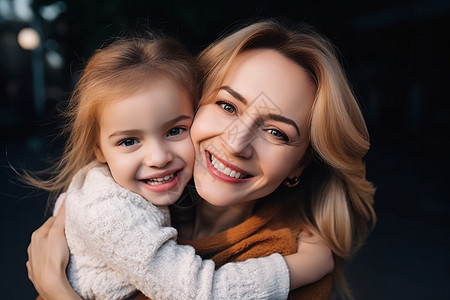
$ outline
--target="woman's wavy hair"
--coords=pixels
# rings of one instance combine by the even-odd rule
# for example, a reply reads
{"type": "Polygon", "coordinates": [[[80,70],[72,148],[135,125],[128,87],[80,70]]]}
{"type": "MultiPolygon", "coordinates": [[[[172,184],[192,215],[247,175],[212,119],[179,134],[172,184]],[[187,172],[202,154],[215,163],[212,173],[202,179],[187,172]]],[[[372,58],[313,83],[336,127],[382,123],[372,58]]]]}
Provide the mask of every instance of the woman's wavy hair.
{"type": "Polygon", "coordinates": [[[116,39],[107,45],[95,51],[85,67],[68,102],[67,108],[63,112],[64,121],[61,134],[67,137],[63,154],[57,164],[42,172],[47,175],[49,179],[42,180],[36,174],[32,175],[28,172],[25,176],[27,182],[46,191],[50,192],[49,202],[56,199],[56,195],[66,190],[73,176],[84,166],[95,158],[94,147],[98,141],[99,131],[99,121],[102,109],[106,105],[125,98],[136,92],[144,86],[151,84],[156,77],[164,77],[175,82],[189,94],[194,110],[199,96],[199,74],[194,57],[184,49],[180,43],[171,38],[149,32],[135,36],[121,37],[116,39]]]}
{"type": "Polygon", "coordinates": [[[336,274],[337,284],[344,293],[349,294],[342,272],[341,262],[351,256],[365,240],[377,220],[373,208],[374,186],[366,180],[366,170],[363,159],[369,148],[369,135],[360,109],[336,54],[334,46],[325,38],[307,26],[303,25],[292,27],[273,20],[257,22],[242,28],[212,44],[199,55],[199,64],[206,75],[203,82],[204,87],[200,105],[207,103],[213,99],[218,87],[221,86],[228,69],[236,56],[240,53],[254,49],[272,49],[295,62],[305,70],[316,87],[316,93],[310,116],[310,144],[306,155],[309,162],[301,176],[299,189],[283,189],[285,198],[290,199],[282,202],[288,212],[296,211],[297,217],[301,225],[313,231],[323,239],[333,252],[337,263],[336,274]]]}

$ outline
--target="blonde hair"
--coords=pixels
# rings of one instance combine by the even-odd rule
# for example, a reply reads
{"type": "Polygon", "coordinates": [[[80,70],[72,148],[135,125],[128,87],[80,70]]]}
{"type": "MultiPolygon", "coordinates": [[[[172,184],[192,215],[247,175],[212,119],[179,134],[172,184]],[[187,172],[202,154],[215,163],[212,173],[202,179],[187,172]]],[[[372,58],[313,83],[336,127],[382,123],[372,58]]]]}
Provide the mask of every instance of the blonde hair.
{"type": "MultiPolygon", "coordinates": [[[[316,233],[328,244],[338,261],[349,258],[364,241],[375,223],[376,218],[373,206],[373,198],[375,189],[371,183],[366,180],[366,170],[363,158],[369,148],[369,135],[361,112],[331,43],[326,39],[307,27],[297,27],[292,29],[275,21],[262,21],[247,26],[213,43],[199,55],[199,65],[204,68],[205,75],[203,95],[199,105],[207,103],[212,99],[223,81],[229,67],[238,54],[253,49],[273,49],[295,62],[307,72],[316,87],[316,97],[310,115],[310,145],[305,157],[308,165],[301,175],[300,183],[301,187],[297,189],[280,188],[290,201],[276,201],[287,207],[286,211],[294,211],[293,206],[297,207],[297,216],[300,224],[316,233]]],[[[342,290],[347,291],[345,281],[341,273],[337,276],[342,290]]],[[[270,196],[280,195],[277,191],[270,196]]],[[[338,267],[337,273],[342,271],[338,267]]]]}
{"type": "Polygon", "coordinates": [[[123,99],[149,83],[157,76],[164,76],[178,83],[189,94],[194,109],[198,98],[198,84],[199,74],[195,62],[195,58],[191,55],[175,40],[149,33],[148,36],[138,37],[119,38],[107,46],[97,50],[89,60],[69,100],[67,108],[63,113],[65,120],[63,131],[68,136],[62,157],[56,165],[43,172],[50,173],[50,178],[44,181],[27,173],[26,180],[33,185],[50,192],[49,201],[55,200],[56,195],[66,190],[73,176],[84,166],[95,158],[94,149],[98,140],[99,130],[99,120],[103,107],[109,103],[123,99]]]}

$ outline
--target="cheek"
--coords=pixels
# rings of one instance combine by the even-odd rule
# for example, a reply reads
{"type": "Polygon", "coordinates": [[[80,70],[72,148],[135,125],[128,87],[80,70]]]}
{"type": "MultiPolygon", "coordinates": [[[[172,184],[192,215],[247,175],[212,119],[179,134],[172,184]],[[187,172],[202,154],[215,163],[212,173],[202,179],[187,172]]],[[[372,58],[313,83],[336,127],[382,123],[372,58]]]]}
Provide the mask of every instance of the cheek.
{"type": "Polygon", "coordinates": [[[193,143],[195,147],[197,147],[202,138],[207,134],[207,128],[210,128],[211,123],[210,122],[210,117],[211,115],[206,107],[202,106],[203,107],[200,107],[196,114],[192,125],[190,131],[192,142],[193,143]]]}
{"type": "Polygon", "coordinates": [[[223,113],[219,111],[217,104],[209,104],[204,106],[200,107],[195,117],[193,124],[191,128],[191,136],[195,147],[198,147],[198,144],[205,139],[220,135],[227,131],[227,130],[236,120],[231,116],[227,116],[223,113]]]}
{"type": "Polygon", "coordinates": [[[285,151],[282,149],[276,149],[272,151],[267,150],[262,152],[259,156],[260,162],[265,174],[270,177],[270,180],[277,183],[280,183],[294,171],[299,166],[302,155],[298,151],[289,150],[291,151],[285,151]]]}
{"type": "Polygon", "coordinates": [[[276,160],[278,161],[271,161],[266,163],[264,168],[266,176],[267,176],[269,177],[269,181],[278,184],[284,180],[288,175],[291,168],[291,165],[287,163],[281,163],[280,160],[276,160]]]}
{"type": "Polygon", "coordinates": [[[192,170],[194,162],[195,158],[195,153],[193,144],[191,140],[192,139],[187,139],[186,141],[176,147],[179,157],[187,164],[185,165],[189,166],[192,170]]]}
{"type": "Polygon", "coordinates": [[[110,170],[114,178],[119,184],[124,181],[134,177],[136,172],[138,162],[137,157],[131,154],[126,154],[114,152],[106,153],[107,163],[110,170]]]}
{"type": "Polygon", "coordinates": [[[121,186],[126,188],[130,188],[128,184],[130,175],[128,171],[127,173],[127,169],[121,168],[121,166],[117,164],[108,164],[109,167],[113,178],[115,182],[121,186]]]}

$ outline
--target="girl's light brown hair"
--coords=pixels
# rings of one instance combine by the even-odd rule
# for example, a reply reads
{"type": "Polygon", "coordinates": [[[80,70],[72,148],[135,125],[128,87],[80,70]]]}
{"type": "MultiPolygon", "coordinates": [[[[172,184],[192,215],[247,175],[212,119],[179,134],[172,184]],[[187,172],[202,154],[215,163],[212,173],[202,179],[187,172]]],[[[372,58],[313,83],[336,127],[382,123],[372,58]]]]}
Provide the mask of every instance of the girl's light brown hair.
{"type": "MultiPolygon", "coordinates": [[[[326,242],[335,254],[337,265],[336,272],[340,287],[349,295],[339,264],[341,260],[349,258],[364,241],[375,223],[376,218],[373,206],[373,198],[375,189],[371,183],[366,180],[366,170],[363,159],[369,148],[369,135],[360,109],[342,68],[336,56],[333,45],[325,38],[307,27],[297,26],[292,28],[275,21],[262,21],[247,26],[213,43],[199,55],[199,65],[204,68],[205,77],[203,94],[200,105],[210,102],[221,85],[230,65],[239,53],[255,49],[273,49],[295,62],[307,72],[316,87],[316,96],[310,115],[310,143],[306,161],[310,161],[301,176],[299,189],[282,189],[283,197],[279,199],[271,199],[276,203],[281,203],[287,212],[295,212],[300,226],[314,232],[326,242]]],[[[273,195],[281,196],[278,190],[273,195]]]]}
{"type": "Polygon", "coordinates": [[[57,164],[46,171],[51,177],[47,180],[42,180],[28,173],[25,177],[28,182],[35,186],[50,192],[50,201],[56,200],[56,195],[66,190],[73,176],[84,166],[95,159],[94,149],[99,137],[99,119],[104,106],[114,101],[118,101],[134,93],[157,77],[163,76],[175,82],[189,94],[194,109],[198,98],[198,82],[199,74],[193,57],[176,41],[170,38],[149,34],[142,37],[133,37],[117,39],[105,47],[97,50],[89,60],[76,85],[68,103],[67,109],[63,112],[65,121],[62,133],[68,136],[62,157],[57,164]]]}

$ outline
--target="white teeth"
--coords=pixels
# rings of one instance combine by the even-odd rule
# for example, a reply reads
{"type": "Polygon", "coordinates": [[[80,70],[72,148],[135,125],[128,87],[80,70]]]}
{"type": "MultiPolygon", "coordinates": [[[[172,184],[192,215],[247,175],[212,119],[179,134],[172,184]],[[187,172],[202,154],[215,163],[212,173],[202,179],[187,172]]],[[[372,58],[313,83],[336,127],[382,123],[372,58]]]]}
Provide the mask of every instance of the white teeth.
{"type": "Polygon", "coordinates": [[[224,174],[229,175],[230,175],[231,171],[231,169],[230,168],[226,168],[223,172],[224,174]]]}
{"type": "Polygon", "coordinates": [[[224,166],[223,163],[219,162],[212,154],[211,157],[211,162],[214,167],[215,168],[220,172],[231,177],[240,179],[244,177],[241,173],[224,166]]]}
{"type": "Polygon", "coordinates": [[[175,173],[172,173],[174,174],[164,176],[164,177],[157,178],[153,178],[145,180],[147,184],[152,185],[157,185],[169,182],[170,181],[175,177],[175,173]]]}

